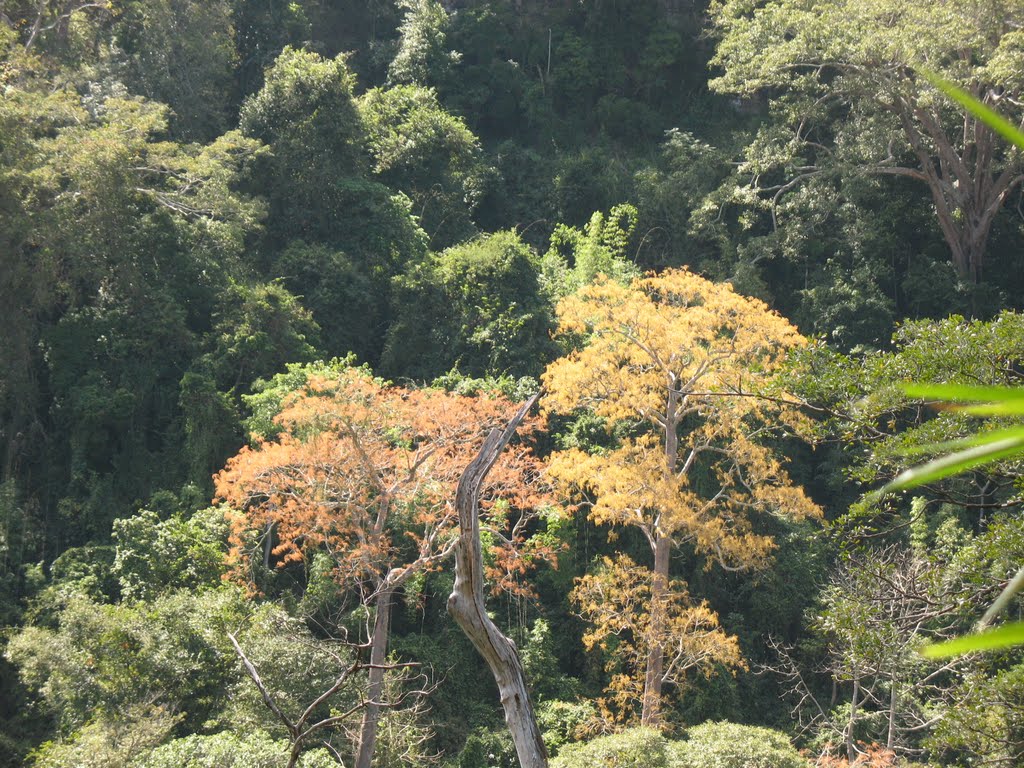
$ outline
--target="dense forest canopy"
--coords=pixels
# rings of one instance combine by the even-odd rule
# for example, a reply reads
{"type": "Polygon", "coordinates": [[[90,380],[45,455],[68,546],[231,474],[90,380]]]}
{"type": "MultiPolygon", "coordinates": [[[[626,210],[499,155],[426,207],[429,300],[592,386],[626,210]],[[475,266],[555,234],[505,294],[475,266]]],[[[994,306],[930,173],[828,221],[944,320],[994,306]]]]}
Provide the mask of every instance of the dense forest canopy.
{"type": "Polygon", "coordinates": [[[900,494],[876,491],[942,444],[1020,423],[1012,413],[983,420],[908,393],[908,384],[1020,387],[1024,363],[1024,167],[1020,150],[939,91],[937,75],[1019,124],[1024,74],[1020,0],[218,0],[0,0],[0,694],[0,766],[237,766],[513,768],[517,765],[758,768],[1017,765],[1024,763],[1024,660],[1020,648],[933,660],[918,653],[925,643],[967,633],[1024,562],[1021,459],[1011,456],[900,494]],[[477,512],[478,618],[517,674],[496,680],[445,604],[464,610],[466,510],[477,512]],[[529,695],[516,707],[506,701],[524,679],[529,695]],[[541,389],[539,408],[518,412],[541,389]]]}

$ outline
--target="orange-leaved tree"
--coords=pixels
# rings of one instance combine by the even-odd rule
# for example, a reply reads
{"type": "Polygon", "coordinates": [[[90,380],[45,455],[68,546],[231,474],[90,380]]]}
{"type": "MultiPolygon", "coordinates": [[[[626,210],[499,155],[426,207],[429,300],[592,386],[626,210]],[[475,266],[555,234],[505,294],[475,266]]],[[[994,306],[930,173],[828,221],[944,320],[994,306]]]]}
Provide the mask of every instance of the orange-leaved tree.
{"type": "Polygon", "coordinates": [[[631,643],[634,666],[611,681],[612,702],[639,707],[642,724],[659,725],[664,684],[677,683],[686,666],[707,670],[712,664],[740,665],[737,643],[717,627],[717,617],[676,594],[669,575],[672,548],[687,543],[726,569],[753,569],[767,564],[775,542],[755,530],[754,518],[764,512],[796,519],[821,516],[820,509],[794,484],[765,438],[779,427],[800,422],[800,411],[783,397],[764,392],[789,350],[805,342],[794,327],[764,304],[681,269],[635,280],[629,286],[603,279],[562,300],[558,306],[559,332],[579,341],[574,351],[551,364],[544,375],[548,410],[566,412],[587,407],[604,420],[610,433],[619,422],[632,421],[636,427],[609,449],[587,453],[576,448],[555,453],[548,464],[551,478],[590,497],[590,518],[598,524],[638,528],[650,546],[652,559],[641,581],[624,563],[606,565],[603,576],[584,578],[576,588],[577,603],[595,626],[588,640],[592,645],[622,626],[631,643]],[[597,578],[607,584],[619,573],[617,599],[592,599],[597,578]],[[703,641],[689,646],[675,634],[696,619],[703,641]],[[626,612],[635,614],[628,627],[621,623],[626,612]]]}
{"type": "MultiPolygon", "coordinates": [[[[231,555],[238,575],[251,577],[254,558],[281,566],[294,562],[306,562],[316,553],[329,552],[338,584],[358,592],[363,603],[376,609],[370,644],[367,699],[355,762],[356,768],[369,768],[379,719],[391,606],[396,592],[415,574],[437,568],[451,554],[456,542],[455,486],[489,429],[503,423],[514,406],[502,396],[467,397],[430,389],[391,387],[362,368],[345,367],[314,372],[283,400],[274,421],[279,433],[241,450],[215,478],[217,495],[240,511],[234,520],[231,555]]],[[[495,541],[493,574],[499,587],[521,590],[522,559],[552,556],[552,551],[526,537],[532,513],[547,501],[545,486],[539,481],[540,466],[524,443],[503,452],[483,493],[483,510],[495,541]]]]}

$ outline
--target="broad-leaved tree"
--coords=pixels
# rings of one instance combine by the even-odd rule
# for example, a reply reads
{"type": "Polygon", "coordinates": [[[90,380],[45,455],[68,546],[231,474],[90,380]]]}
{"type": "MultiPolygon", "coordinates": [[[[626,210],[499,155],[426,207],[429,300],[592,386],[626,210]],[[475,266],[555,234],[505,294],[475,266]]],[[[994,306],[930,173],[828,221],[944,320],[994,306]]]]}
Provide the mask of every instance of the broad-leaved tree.
{"type": "MultiPolygon", "coordinates": [[[[317,552],[329,552],[338,584],[358,594],[363,605],[376,607],[372,632],[368,694],[356,766],[369,768],[379,717],[391,609],[396,593],[414,576],[437,568],[451,555],[456,541],[455,486],[482,440],[485,428],[499,423],[513,408],[504,398],[464,397],[437,390],[410,390],[387,385],[361,368],[339,368],[312,375],[284,400],[275,421],[281,432],[239,452],[216,478],[217,494],[240,511],[234,525],[233,556],[241,575],[261,557],[265,565],[312,561],[317,552]]],[[[543,548],[523,548],[531,512],[544,501],[543,487],[537,483],[539,464],[523,445],[503,453],[484,493],[484,504],[496,542],[492,573],[498,586],[516,589],[524,559],[548,554],[543,548]]]]}
{"type": "Polygon", "coordinates": [[[1023,3],[997,0],[930,0],[895,4],[881,0],[769,0],[717,0],[712,6],[713,25],[720,40],[712,64],[725,71],[710,83],[713,89],[743,97],[771,93],[777,118],[763,128],[749,149],[741,170],[750,182],[737,187],[738,197],[758,198],[771,207],[800,184],[825,170],[893,174],[923,182],[929,191],[954,264],[962,279],[978,282],[982,275],[986,245],[995,217],[1012,191],[1024,180],[1019,152],[1004,147],[992,130],[974,116],[962,114],[917,72],[922,67],[961,84],[978,100],[1020,118],[1023,3]]]}
{"type": "Polygon", "coordinates": [[[575,335],[583,344],[550,366],[542,379],[549,392],[547,407],[556,412],[589,407],[612,430],[618,422],[633,425],[614,447],[591,455],[575,448],[554,454],[549,471],[555,479],[590,494],[590,517],[595,523],[639,529],[650,546],[649,603],[646,608],[646,658],[632,674],[643,676],[643,685],[631,684],[641,695],[641,722],[647,726],[659,723],[663,685],[676,678],[666,639],[677,617],[669,579],[671,550],[686,543],[727,569],[751,569],[767,565],[774,541],[755,530],[758,515],[777,514],[797,519],[820,516],[820,509],[791,481],[775,450],[764,441],[777,427],[798,422],[800,414],[782,398],[755,396],[768,384],[790,350],[805,343],[794,327],[758,300],[746,298],[682,269],[636,280],[629,286],[602,280],[561,301],[557,311],[562,333],[575,335]]]}

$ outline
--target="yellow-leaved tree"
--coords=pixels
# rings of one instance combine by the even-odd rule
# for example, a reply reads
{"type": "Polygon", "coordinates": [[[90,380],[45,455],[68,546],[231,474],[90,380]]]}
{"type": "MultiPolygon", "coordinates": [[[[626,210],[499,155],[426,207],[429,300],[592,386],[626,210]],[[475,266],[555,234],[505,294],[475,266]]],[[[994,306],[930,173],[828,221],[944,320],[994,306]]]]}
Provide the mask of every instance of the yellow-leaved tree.
{"type": "Polygon", "coordinates": [[[713,612],[685,596],[683,583],[670,580],[670,556],[674,547],[686,544],[728,570],[756,569],[768,563],[775,542],[754,529],[756,515],[773,514],[795,519],[820,517],[821,511],[791,479],[765,439],[780,428],[796,426],[803,417],[784,396],[765,394],[789,350],[806,342],[796,329],[762,302],[736,294],[729,285],[715,284],[685,270],[673,270],[635,280],[628,286],[602,279],[559,302],[559,332],[580,338],[578,348],[551,364],[544,375],[548,410],[565,413],[587,407],[603,420],[609,431],[625,419],[641,424],[612,448],[588,453],[575,448],[555,453],[548,470],[553,480],[589,498],[590,516],[594,523],[637,528],[649,543],[652,559],[647,568],[622,561],[606,563],[600,574],[579,580],[573,597],[594,629],[586,638],[591,647],[615,633],[626,672],[613,677],[608,691],[618,719],[628,720],[639,703],[641,724],[659,725],[664,685],[680,683],[687,668],[709,673],[716,665],[742,666],[737,640],[722,631],[713,612]]]}

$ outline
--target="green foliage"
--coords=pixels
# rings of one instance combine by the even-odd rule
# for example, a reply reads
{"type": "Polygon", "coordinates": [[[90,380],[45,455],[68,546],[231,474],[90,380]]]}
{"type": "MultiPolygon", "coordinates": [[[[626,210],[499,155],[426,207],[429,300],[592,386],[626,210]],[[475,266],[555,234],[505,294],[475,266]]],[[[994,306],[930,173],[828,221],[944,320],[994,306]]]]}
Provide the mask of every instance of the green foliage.
{"type": "MultiPolygon", "coordinates": [[[[547,702],[561,698],[571,701],[573,692],[577,685],[576,681],[559,673],[555,642],[549,621],[538,618],[531,628],[520,653],[526,678],[530,683],[532,700],[536,702],[547,702]]],[[[549,708],[548,711],[552,718],[549,726],[561,730],[563,740],[571,737],[573,728],[583,724],[584,713],[593,711],[593,706],[581,704],[575,709],[549,708]]],[[[557,547],[557,540],[552,543],[557,547]]]]}
{"type": "Polygon", "coordinates": [[[59,628],[26,627],[11,639],[6,656],[18,666],[25,685],[39,693],[62,734],[71,734],[89,721],[116,720],[117,714],[133,706],[157,704],[183,715],[182,728],[195,731],[223,704],[226,683],[233,675],[235,661],[225,634],[235,628],[248,612],[236,591],[226,590],[198,596],[172,592],[150,603],[103,605],[83,596],[71,598],[59,615],[59,628]]]}
{"type": "Polygon", "coordinates": [[[560,155],[551,178],[550,198],[542,209],[545,216],[553,216],[554,220],[575,226],[585,226],[595,211],[606,211],[632,197],[634,167],[612,150],[600,145],[560,155]]]}
{"type": "Polygon", "coordinates": [[[644,234],[642,247],[638,251],[638,259],[651,266],[695,266],[704,244],[696,237],[690,223],[692,214],[730,171],[727,154],[690,133],[672,129],[662,144],[656,162],[636,172],[635,177],[637,206],[639,215],[638,230],[644,234]]]}
{"type": "Polygon", "coordinates": [[[114,29],[116,43],[124,50],[126,83],[135,91],[150,99],[168,104],[173,110],[172,131],[185,140],[209,140],[222,133],[228,123],[233,93],[233,76],[237,58],[230,0],[195,0],[187,2],[172,0],[132,0],[121,4],[114,29]]]}
{"type": "Polygon", "coordinates": [[[239,95],[244,98],[249,96],[262,86],[264,70],[268,68],[279,53],[288,45],[297,46],[303,41],[311,39],[312,28],[309,4],[285,0],[232,0],[232,26],[237,54],[235,72],[239,95]]]}
{"type": "Polygon", "coordinates": [[[279,235],[287,234],[289,244],[277,260],[285,282],[304,294],[308,290],[314,321],[320,324],[319,312],[323,314],[325,350],[342,354],[354,351],[361,360],[375,364],[380,357],[387,330],[393,321],[392,279],[425,259],[427,237],[413,219],[410,199],[374,181],[352,178],[332,181],[331,189],[307,190],[317,198],[294,219],[289,219],[269,228],[279,235]],[[324,270],[339,269],[338,273],[312,274],[323,265],[324,270]],[[328,330],[339,331],[337,340],[328,335],[328,330]],[[319,244],[303,247],[293,236],[304,242],[319,244]]]}
{"type": "Polygon", "coordinates": [[[118,580],[121,594],[127,599],[150,600],[159,594],[180,589],[196,592],[217,588],[226,569],[225,560],[228,525],[223,508],[213,507],[188,516],[179,514],[162,521],[154,511],[142,510],[135,516],[114,521],[113,536],[116,546],[116,553],[112,569],[118,580]]]}
{"type": "MultiPolygon", "coordinates": [[[[277,373],[269,379],[257,379],[252,386],[252,394],[241,397],[250,414],[244,423],[245,429],[252,440],[269,439],[278,434],[280,430],[274,423],[274,417],[280,413],[284,399],[291,394],[303,390],[311,377],[318,376],[328,377],[339,374],[355,366],[355,358],[351,356],[343,358],[336,358],[326,362],[320,361],[305,364],[297,363],[290,363],[285,366],[285,371],[277,373]]],[[[364,367],[363,372],[369,374],[369,369],[364,367]]]]}
{"type": "Polygon", "coordinates": [[[105,600],[117,596],[119,587],[112,572],[112,566],[116,556],[116,548],[105,545],[68,548],[50,564],[49,573],[50,583],[42,593],[36,597],[36,601],[32,608],[35,613],[48,604],[60,605],[63,601],[79,595],[84,595],[96,600],[105,600]]]}
{"type": "MultiPolygon", "coordinates": [[[[366,214],[359,208],[384,204],[389,195],[360,182],[370,165],[364,126],[354,95],[355,79],[343,55],[330,59],[288,47],[281,54],[266,74],[263,88],[244,103],[240,115],[240,127],[245,134],[267,143],[273,151],[267,187],[271,203],[271,219],[268,234],[279,246],[294,239],[331,242],[343,247],[352,256],[364,256],[351,247],[352,235],[346,231],[345,220],[353,224],[366,214]]],[[[374,225],[372,219],[355,228],[357,238],[374,225]]],[[[385,229],[378,236],[395,237],[385,229]]]]}
{"type": "Polygon", "coordinates": [[[35,768],[66,768],[70,766],[86,768],[133,768],[152,749],[168,738],[179,718],[161,706],[133,705],[108,720],[100,717],[86,725],[66,739],[43,744],[33,755],[35,768]]]}
{"type": "Polygon", "coordinates": [[[19,499],[18,489],[13,478],[0,483],[0,626],[13,625],[20,614],[20,600],[24,595],[27,587],[26,578],[30,573],[31,564],[27,561],[35,536],[32,529],[32,518],[19,499]]]}
{"type": "MultiPolygon", "coordinates": [[[[551,112],[535,75],[534,64],[540,51],[540,40],[522,26],[522,14],[504,3],[485,2],[464,6],[445,20],[445,47],[452,52],[437,49],[445,55],[434,60],[440,65],[441,82],[429,82],[438,88],[443,102],[455,113],[465,116],[472,130],[483,137],[495,140],[514,137],[516,146],[531,145],[536,135],[549,135],[551,112]]],[[[514,221],[507,220],[493,228],[510,225],[514,221]]]]}
{"type": "MultiPolygon", "coordinates": [[[[985,285],[950,263],[940,207],[1019,170],[1019,155],[993,143],[942,94],[971,110],[971,93],[1017,122],[1022,99],[1020,9],[1011,3],[768,0],[697,3],[634,1],[245,0],[7,0],[0,11],[0,303],[0,635],[8,659],[0,664],[0,766],[20,765],[34,747],[37,765],[283,765],[287,737],[242,671],[224,633],[233,631],[286,711],[295,715],[333,681],[349,654],[318,635],[363,630],[324,559],[263,574],[261,583],[288,602],[318,634],[269,604],[245,600],[222,585],[224,510],[209,509],[210,477],[246,438],[272,437],[284,396],[355,360],[452,391],[525,397],[552,353],[550,302],[605,272],[626,281],[639,269],[687,266],[757,297],[829,343],[803,353],[801,392],[821,406],[820,434],[835,441],[812,454],[781,441],[792,471],[839,516],[859,484],[880,485],[913,464],[962,448],[988,460],[991,439],[1015,450],[1019,415],[930,409],[939,392],[904,392],[904,382],[1017,387],[1024,349],[1018,316],[998,309],[1021,304],[1020,226],[1000,213],[986,233],[985,285]],[[922,162],[898,118],[900,100],[912,105],[931,160],[922,162]],[[907,171],[946,173],[961,158],[971,178],[945,175],[937,197],[907,171]],[[717,94],[708,94],[709,18],[718,37],[717,94]]],[[[859,503],[824,542],[795,527],[777,527],[777,563],[755,582],[701,568],[688,548],[671,565],[714,608],[756,665],[767,634],[797,643],[808,660],[827,644],[800,622],[840,544],[901,541],[909,518],[914,553],[946,568],[944,586],[986,605],[1020,565],[1020,526],[992,511],[1020,506],[1020,463],[1012,453],[954,476],[931,475],[910,513],[903,502],[859,503]]],[[[482,666],[443,614],[449,574],[418,575],[395,614],[392,643],[400,659],[431,664],[441,680],[429,717],[404,710],[384,719],[379,762],[409,759],[443,758],[473,768],[517,764],[482,666]]],[[[615,546],[594,525],[549,519],[544,541],[563,552],[560,569],[530,576],[533,598],[488,604],[520,642],[549,750],[572,753],[594,713],[586,695],[602,685],[565,597],[575,576],[612,547],[640,551],[644,543],[627,532],[615,546]]],[[[943,723],[912,745],[947,763],[1019,764],[1019,677],[1014,650],[960,657],[941,681],[949,697],[916,697],[943,723]]],[[[786,718],[772,679],[743,674],[713,683],[697,681],[666,721],[698,723],[712,716],[775,723],[786,718]]],[[[637,432],[582,411],[552,420],[546,445],[601,453],[637,432]]],[[[877,619],[854,594],[832,626],[848,633],[877,619]]],[[[851,641],[862,659],[892,661],[893,633],[851,641]]],[[[861,702],[857,733],[885,730],[881,708],[861,702]]],[[[968,204],[945,218],[955,228],[989,209],[968,204]]],[[[959,608],[940,633],[964,632],[975,616],[959,608]]],[[[911,696],[907,677],[894,690],[879,682],[876,696],[911,696]]],[[[348,762],[352,745],[338,732],[328,742],[348,762]]],[[[355,684],[337,697],[343,709],[360,695],[355,684]]],[[[865,577],[851,580],[862,597],[876,587],[865,577]]],[[[990,412],[1000,394],[973,394],[990,412]]]]}
{"type": "MultiPolygon", "coordinates": [[[[10,641],[5,655],[18,667],[22,681],[38,695],[46,713],[52,715],[59,735],[76,751],[92,741],[109,743],[111,750],[141,728],[147,733],[172,715],[175,735],[194,734],[217,724],[237,731],[263,730],[281,739],[287,736],[280,721],[266,708],[254,685],[244,673],[226,635],[233,631],[280,707],[294,718],[320,693],[332,685],[347,661],[331,645],[314,640],[302,624],[273,606],[259,607],[246,600],[236,589],[226,587],[198,592],[166,591],[150,599],[105,606],[82,595],[70,598],[60,612],[56,628],[32,626],[21,629],[10,641]]],[[[349,707],[355,690],[346,688],[331,701],[331,706],[349,707]]],[[[141,574],[125,569],[121,573],[130,587],[141,574]]],[[[174,538],[166,524],[157,546],[174,538]]],[[[329,704],[313,714],[326,717],[329,704]]],[[[160,578],[159,563],[154,563],[154,578],[160,578]]],[[[178,573],[167,580],[187,581],[178,573]]]]}
{"type": "Polygon", "coordinates": [[[595,211],[583,230],[561,224],[556,226],[551,236],[549,249],[542,260],[544,287],[555,296],[564,296],[591,282],[600,274],[626,284],[640,274],[632,261],[628,251],[637,223],[637,209],[630,204],[621,204],[612,208],[607,215],[595,211]]]}
{"type": "MultiPolygon", "coordinates": [[[[840,434],[846,440],[871,438],[871,450],[855,464],[850,474],[864,483],[891,478],[907,467],[910,452],[917,456],[944,451],[930,444],[949,441],[972,434],[977,423],[965,412],[947,409],[938,412],[921,407],[934,399],[904,390],[911,383],[1000,386],[1017,382],[1018,376],[1011,362],[1024,356],[1024,316],[1005,311],[992,321],[968,321],[955,315],[941,322],[907,322],[893,335],[893,352],[860,352],[846,357],[820,345],[797,355],[794,382],[797,391],[811,402],[830,405],[833,414],[819,423],[823,434],[840,434]]],[[[950,493],[957,493],[956,479],[942,484],[950,493]]],[[[1000,472],[998,464],[989,470],[1000,472]]]]}
{"type": "Polygon", "coordinates": [[[206,356],[207,365],[219,387],[237,392],[246,390],[253,380],[280,372],[288,362],[303,362],[312,359],[320,331],[310,314],[287,289],[276,283],[257,285],[233,284],[225,294],[215,316],[211,335],[214,342],[213,348],[206,356]]]}
{"type": "Polygon", "coordinates": [[[810,762],[798,753],[787,736],[777,731],[761,727],[742,725],[723,721],[716,723],[709,722],[687,730],[685,740],[671,745],[672,760],[670,764],[675,768],[808,768],[810,762]]]}
{"type": "Polygon", "coordinates": [[[459,768],[516,768],[519,764],[511,738],[505,730],[488,730],[480,729],[469,736],[456,759],[455,765],[459,768]]]}
{"type": "MultiPolygon", "coordinates": [[[[367,177],[374,167],[370,140],[382,153],[390,128],[368,107],[366,121],[354,96],[355,79],[343,55],[329,61],[313,53],[286,48],[268,71],[263,88],[243,105],[240,120],[243,131],[268,143],[274,153],[266,168],[270,212],[265,243],[273,266],[291,288],[308,297],[313,316],[325,331],[326,350],[333,353],[357,352],[361,359],[377,362],[390,316],[390,279],[426,256],[426,236],[412,217],[412,200],[367,177]]],[[[368,98],[367,103],[390,103],[384,96],[368,98]]]]}
{"type": "MultiPolygon", "coordinates": [[[[294,722],[318,696],[332,687],[352,660],[352,649],[338,642],[319,638],[313,635],[303,621],[288,614],[279,606],[271,604],[255,606],[248,602],[246,620],[238,620],[233,626],[224,628],[218,640],[226,645],[226,631],[234,631],[239,644],[259,673],[265,686],[277,704],[294,722]]],[[[259,691],[243,670],[230,645],[231,673],[220,690],[215,721],[221,726],[235,733],[265,732],[278,740],[290,737],[282,723],[265,705],[259,691]]],[[[352,708],[363,694],[364,679],[357,675],[351,678],[333,697],[315,707],[311,715],[312,722],[352,708]]],[[[322,731],[324,741],[347,753],[351,745],[335,728],[322,731]]]]}
{"type": "Polygon", "coordinates": [[[399,28],[400,38],[399,48],[389,68],[389,81],[396,83],[413,83],[421,85],[432,84],[445,75],[450,65],[459,59],[456,53],[445,49],[447,27],[449,20],[447,11],[439,0],[399,0],[399,4],[406,12],[399,28]]]}
{"type": "Polygon", "coordinates": [[[180,394],[178,404],[182,414],[184,438],[184,452],[189,465],[189,477],[197,487],[208,488],[210,478],[240,443],[238,410],[231,394],[219,391],[212,375],[190,371],[184,374],[180,383],[180,394]]]}
{"type": "Polygon", "coordinates": [[[541,283],[541,266],[535,253],[512,232],[502,232],[477,239],[434,255],[426,264],[415,266],[395,281],[395,321],[389,330],[381,367],[389,376],[430,380],[456,367],[468,376],[536,376],[553,351],[548,332],[554,325],[550,303],[541,283]]]}
{"type": "MultiPolygon", "coordinates": [[[[376,286],[364,264],[355,261],[342,251],[324,244],[310,244],[297,240],[290,243],[275,259],[272,270],[282,278],[285,286],[297,296],[301,296],[302,306],[308,309],[320,329],[318,348],[331,355],[343,356],[353,352],[359,359],[368,360],[374,354],[385,318],[379,301],[375,297],[376,286]]],[[[291,361],[300,359],[292,356],[291,361]]]]}
{"type": "MultiPolygon", "coordinates": [[[[236,269],[246,238],[257,229],[265,207],[237,189],[261,151],[258,143],[230,133],[206,146],[177,144],[158,140],[166,127],[166,108],[127,96],[122,89],[98,87],[80,99],[54,96],[41,100],[32,92],[13,90],[4,112],[19,128],[11,133],[25,142],[6,168],[19,192],[21,212],[10,248],[13,282],[3,281],[3,296],[15,306],[12,341],[2,352],[14,375],[0,389],[0,401],[4,402],[6,468],[28,461],[32,468],[24,502],[52,524],[61,508],[67,545],[107,538],[111,519],[124,514],[157,487],[177,487],[187,476],[179,398],[181,376],[198,352],[218,295],[236,269]],[[52,441],[44,437],[56,429],[64,438],[52,441]]],[[[197,454],[200,468],[212,452],[206,440],[190,429],[197,454]]]]}
{"type": "Polygon", "coordinates": [[[245,134],[259,139],[272,147],[285,175],[296,174],[303,158],[315,157],[317,161],[308,168],[310,175],[290,179],[293,184],[316,186],[317,182],[331,182],[339,176],[357,175],[367,162],[363,149],[363,132],[353,94],[355,78],[347,66],[345,55],[328,60],[311,52],[286,47],[266,73],[263,88],[243,105],[240,115],[240,127],[245,134]]]}
{"type": "Polygon", "coordinates": [[[475,232],[471,215],[484,191],[487,176],[480,160],[480,144],[461,118],[451,115],[441,107],[433,90],[412,85],[370,90],[359,99],[359,107],[365,126],[375,177],[390,187],[409,196],[420,226],[428,233],[433,247],[445,247],[462,241],[475,232]]]}
{"type": "MultiPolygon", "coordinates": [[[[1017,459],[1024,454],[1024,427],[1016,425],[1001,429],[989,430],[955,441],[921,446],[917,452],[939,453],[949,451],[953,452],[904,471],[884,487],[882,491],[897,491],[920,486],[1003,461],[1017,459]]],[[[1024,413],[1024,391],[1019,388],[952,385],[912,386],[904,387],[908,395],[957,402],[978,402],[978,405],[962,405],[957,408],[968,415],[994,417],[1014,417],[1017,422],[1024,413]]],[[[1024,622],[1016,622],[930,646],[922,651],[929,659],[954,656],[973,651],[991,650],[1024,644],[1024,622]]],[[[986,613],[979,626],[984,627],[1003,610],[1013,597],[1024,585],[1024,569],[1007,585],[998,599],[986,613]]]]}
{"type": "Polygon", "coordinates": [[[967,764],[979,760],[1004,768],[1018,765],[1024,756],[1020,739],[1024,709],[1024,666],[1018,664],[992,675],[976,672],[969,674],[961,681],[955,694],[957,704],[948,710],[926,742],[931,754],[949,763],[967,764]]]}
{"type": "Polygon", "coordinates": [[[755,207],[771,208],[773,224],[779,198],[825,172],[848,177],[858,174],[893,175],[925,184],[932,197],[941,229],[960,279],[978,284],[982,277],[986,245],[993,222],[1008,194],[1019,181],[1020,158],[996,144],[993,133],[969,115],[964,130],[964,116],[950,110],[927,79],[911,75],[921,64],[939,69],[939,75],[962,82],[978,100],[1006,105],[1006,93],[1015,93],[1022,83],[1010,72],[1021,65],[1021,50],[1015,29],[1022,9],[996,2],[983,3],[934,0],[916,3],[878,23],[886,8],[875,0],[822,2],[810,7],[799,0],[776,0],[756,8],[746,0],[720,0],[711,5],[712,24],[719,40],[713,62],[723,73],[708,84],[720,92],[749,96],[762,89],[772,93],[773,119],[749,146],[740,172],[747,182],[734,187],[755,207]]]}
{"type": "MultiPolygon", "coordinates": [[[[588,700],[583,699],[573,702],[555,699],[538,702],[536,710],[538,723],[541,730],[545,745],[550,755],[556,756],[564,746],[581,741],[587,730],[596,719],[598,714],[596,706],[588,700]]],[[[537,676],[528,674],[528,679],[537,680],[537,676]]]]}
{"type": "MultiPolygon", "coordinates": [[[[845,552],[809,617],[809,627],[825,644],[805,643],[803,653],[822,654],[825,663],[807,658],[806,663],[827,671],[840,694],[838,706],[825,707],[824,690],[816,690],[809,678],[790,682],[796,714],[806,722],[818,745],[845,739],[844,734],[869,742],[886,743],[904,754],[920,748],[923,731],[919,724],[975,704],[967,688],[950,688],[945,675],[961,680],[979,680],[987,673],[1001,671],[1007,659],[996,655],[962,660],[932,660],[940,655],[919,653],[929,640],[954,636],[972,624],[977,604],[988,602],[1000,584],[1014,573],[1024,552],[1024,530],[1013,516],[995,518],[983,533],[974,536],[949,517],[936,525],[933,536],[912,538],[925,546],[894,545],[845,552]]],[[[919,516],[934,514],[920,497],[914,506],[919,516]]],[[[782,669],[794,670],[792,657],[784,649],[782,669]]]]}
{"type": "MultiPolygon", "coordinates": [[[[133,765],[139,768],[205,768],[210,765],[219,768],[277,768],[287,762],[291,746],[285,740],[274,740],[265,731],[248,731],[243,735],[226,731],[210,735],[192,735],[172,740],[158,747],[133,765]]],[[[321,748],[305,752],[298,761],[299,768],[334,768],[338,763],[326,749],[321,748]]]]}
{"type": "Polygon", "coordinates": [[[539,390],[540,386],[539,382],[531,377],[522,377],[515,379],[509,376],[474,378],[460,373],[456,368],[431,381],[430,386],[465,396],[473,397],[483,394],[498,393],[513,402],[523,402],[539,390]]]}
{"type": "Polygon", "coordinates": [[[619,768],[668,768],[673,765],[670,759],[669,743],[664,736],[650,728],[631,728],[617,734],[599,737],[585,743],[566,745],[551,762],[551,768],[589,768],[596,765],[613,765],[619,768]]]}
{"type": "MultiPolygon", "coordinates": [[[[425,669],[433,669],[439,683],[436,693],[428,701],[430,708],[429,719],[434,725],[434,747],[457,765],[463,748],[467,747],[465,765],[489,768],[486,755],[491,754],[507,756],[510,761],[509,768],[517,768],[517,762],[511,739],[500,719],[500,712],[495,705],[497,690],[489,671],[469,641],[457,626],[449,621],[443,602],[430,600],[432,595],[448,595],[454,578],[450,572],[428,575],[424,598],[428,601],[412,612],[417,632],[393,634],[391,647],[398,657],[417,659],[425,669]]],[[[401,619],[392,618],[397,625],[401,619]]]]}
{"type": "Polygon", "coordinates": [[[803,291],[802,312],[807,319],[806,324],[813,333],[827,336],[829,342],[843,350],[859,344],[881,345],[890,333],[894,323],[893,303],[876,282],[870,268],[866,266],[855,267],[851,272],[846,272],[833,262],[826,262],[820,283],[803,291]]]}

